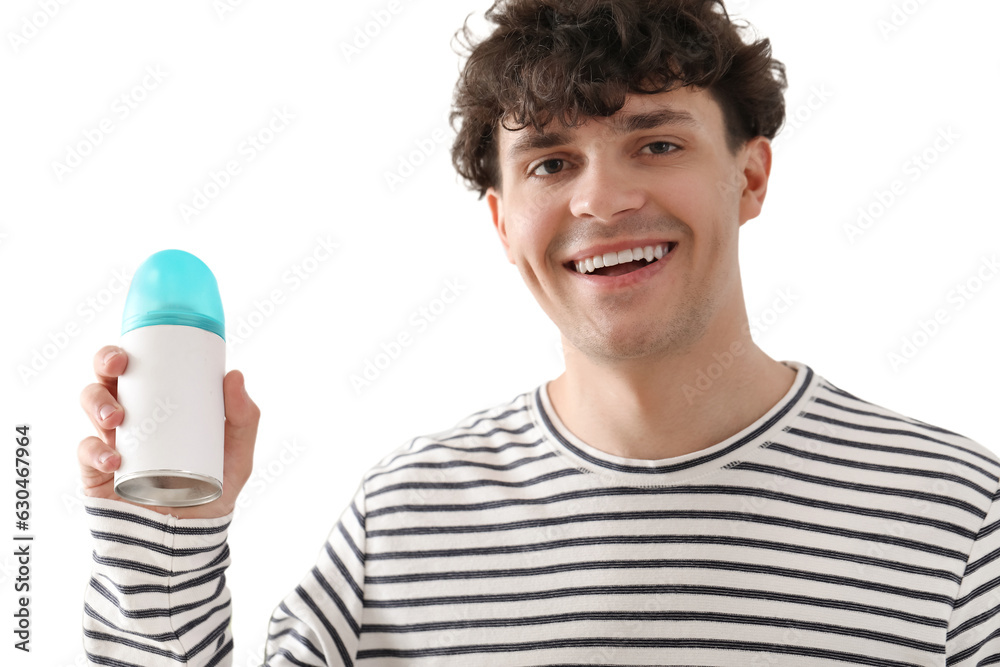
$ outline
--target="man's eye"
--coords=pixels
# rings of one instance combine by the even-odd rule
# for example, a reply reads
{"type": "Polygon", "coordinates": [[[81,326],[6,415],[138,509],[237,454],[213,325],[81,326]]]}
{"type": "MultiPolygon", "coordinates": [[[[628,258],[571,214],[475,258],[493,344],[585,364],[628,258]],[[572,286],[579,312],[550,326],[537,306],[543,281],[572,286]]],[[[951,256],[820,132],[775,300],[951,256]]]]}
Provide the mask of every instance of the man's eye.
{"type": "Polygon", "coordinates": [[[563,165],[563,160],[559,159],[550,159],[541,163],[531,171],[532,175],[550,175],[561,170],[563,165]],[[546,173],[538,174],[539,170],[544,169],[546,173]]]}
{"type": "Polygon", "coordinates": [[[669,152],[673,149],[677,149],[679,147],[669,142],[663,141],[657,141],[646,145],[642,148],[649,148],[652,154],[664,154],[669,152]]]}

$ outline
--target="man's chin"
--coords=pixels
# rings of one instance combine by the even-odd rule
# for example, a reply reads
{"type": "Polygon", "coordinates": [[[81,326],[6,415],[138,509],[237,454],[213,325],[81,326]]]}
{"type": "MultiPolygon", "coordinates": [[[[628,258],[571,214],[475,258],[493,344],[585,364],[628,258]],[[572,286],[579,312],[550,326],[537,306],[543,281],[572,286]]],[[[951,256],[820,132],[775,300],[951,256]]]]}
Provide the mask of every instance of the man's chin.
{"type": "Polygon", "coordinates": [[[643,360],[651,362],[682,355],[690,348],[691,341],[662,328],[617,327],[602,331],[576,332],[571,336],[563,335],[563,346],[566,351],[567,340],[573,351],[586,357],[594,363],[605,364],[620,362],[643,360]]]}

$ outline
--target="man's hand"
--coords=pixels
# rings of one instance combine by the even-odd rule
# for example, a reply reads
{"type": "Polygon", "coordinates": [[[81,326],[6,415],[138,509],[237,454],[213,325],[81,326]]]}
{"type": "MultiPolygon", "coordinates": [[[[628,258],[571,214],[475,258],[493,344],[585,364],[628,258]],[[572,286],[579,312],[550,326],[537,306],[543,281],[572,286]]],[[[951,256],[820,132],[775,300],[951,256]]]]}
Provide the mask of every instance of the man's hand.
{"type": "MultiPolygon", "coordinates": [[[[95,427],[100,437],[90,436],[81,441],[78,447],[78,454],[84,491],[87,496],[128,502],[114,493],[114,472],[121,464],[121,457],[115,449],[115,427],[121,424],[124,418],[124,410],[116,400],[118,377],[125,372],[128,362],[127,354],[117,346],[105,346],[94,357],[94,368],[99,382],[85,386],[80,397],[81,405],[95,427]]],[[[226,375],[223,382],[225,413],[225,439],[223,493],[221,497],[207,504],[191,507],[140,506],[182,518],[211,518],[225,516],[234,510],[237,497],[251,474],[254,448],[260,413],[259,409],[246,393],[243,374],[235,370],[226,375]]]]}

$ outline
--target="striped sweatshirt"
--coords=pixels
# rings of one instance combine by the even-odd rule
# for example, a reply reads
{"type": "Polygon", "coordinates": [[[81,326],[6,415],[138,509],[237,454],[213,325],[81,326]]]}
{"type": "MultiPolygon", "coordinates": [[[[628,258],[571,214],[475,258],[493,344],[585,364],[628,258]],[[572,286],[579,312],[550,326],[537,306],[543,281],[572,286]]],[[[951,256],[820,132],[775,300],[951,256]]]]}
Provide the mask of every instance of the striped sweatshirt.
{"type": "MultiPolygon", "coordinates": [[[[825,380],[804,363],[785,361],[798,374],[788,393],[755,423],[712,447],[673,458],[646,461],[612,456],[574,436],[555,415],[544,384],[501,405],[471,415],[447,431],[415,438],[370,469],[322,545],[314,566],[275,608],[268,624],[266,665],[455,666],[655,665],[964,667],[1000,664],[1000,459],[989,449],[967,438],[864,401],[825,380]]],[[[84,598],[84,646],[91,663],[116,666],[229,665],[234,658],[229,620],[233,603],[224,574],[231,559],[226,538],[231,519],[181,520],[115,501],[90,499],[86,510],[95,545],[93,573],[84,598]]]]}

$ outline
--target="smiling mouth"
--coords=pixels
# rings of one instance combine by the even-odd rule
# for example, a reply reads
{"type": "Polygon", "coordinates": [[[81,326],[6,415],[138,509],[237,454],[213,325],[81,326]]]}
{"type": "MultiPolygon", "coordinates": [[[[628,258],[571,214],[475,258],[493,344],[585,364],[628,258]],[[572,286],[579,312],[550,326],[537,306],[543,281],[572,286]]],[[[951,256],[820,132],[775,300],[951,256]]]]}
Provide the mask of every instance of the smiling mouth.
{"type": "Polygon", "coordinates": [[[567,262],[564,266],[569,270],[586,275],[613,277],[633,272],[657,261],[671,252],[677,244],[675,241],[660,245],[641,248],[641,253],[636,253],[632,250],[626,250],[619,253],[608,253],[583,260],[567,262]]]}

